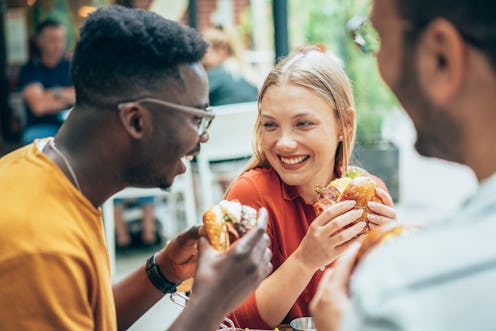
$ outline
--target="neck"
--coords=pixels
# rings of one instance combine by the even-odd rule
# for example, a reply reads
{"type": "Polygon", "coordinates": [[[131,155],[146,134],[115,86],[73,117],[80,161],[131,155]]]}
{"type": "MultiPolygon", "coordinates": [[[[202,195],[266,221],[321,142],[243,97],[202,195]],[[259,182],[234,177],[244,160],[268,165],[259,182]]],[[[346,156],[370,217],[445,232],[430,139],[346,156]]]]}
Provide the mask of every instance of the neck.
{"type": "Polygon", "coordinates": [[[56,57],[52,56],[42,55],[40,59],[43,64],[47,67],[54,67],[58,65],[60,63],[61,59],[60,57],[56,57]]]}
{"type": "Polygon", "coordinates": [[[464,132],[464,139],[462,147],[462,153],[464,156],[463,163],[469,166],[474,172],[479,182],[488,178],[496,172],[496,153],[494,153],[494,143],[496,140],[496,133],[494,128],[496,124],[496,110],[494,104],[494,94],[496,91],[496,75],[494,69],[484,55],[478,52],[471,52],[471,56],[476,59],[468,67],[463,92],[459,98],[453,102],[452,106],[456,115],[461,117],[459,121],[463,124],[464,132]]]}
{"type": "Polygon", "coordinates": [[[479,182],[484,180],[496,173],[496,153],[491,152],[494,148],[494,143],[496,140],[496,135],[494,132],[494,127],[477,126],[477,131],[472,134],[467,134],[468,139],[467,140],[465,152],[466,155],[464,163],[470,167],[474,172],[479,182]]]}
{"type": "MultiPolygon", "coordinates": [[[[94,119],[85,118],[86,115],[75,112],[73,112],[66,121],[59,132],[56,138],[56,146],[63,151],[71,162],[72,167],[77,175],[82,191],[87,199],[96,207],[102,205],[104,201],[117,192],[126,187],[126,185],[120,181],[121,176],[117,169],[122,169],[122,165],[115,161],[120,159],[111,153],[114,149],[107,147],[118,143],[112,141],[112,135],[98,136],[99,132],[92,123],[94,119]],[[103,139],[107,143],[102,143],[103,139]]],[[[111,124],[100,122],[100,127],[105,127],[106,132],[111,132],[116,129],[111,124]]]]}
{"type": "MultiPolygon", "coordinates": [[[[66,174],[67,177],[71,180],[77,189],[81,192],[82,192],[81,186],[80,186],[78,178],[74,170],[69,159],[65,154],[65,153],[58,148],[55,144],[54,140],[51,140],[48,145],[57,156],[58,159],[61,160],[64,166],[65,171],[63,170],[66,174]]],[[[59,166],[60,168],[60,164],[59,162],[59,166]]]]}

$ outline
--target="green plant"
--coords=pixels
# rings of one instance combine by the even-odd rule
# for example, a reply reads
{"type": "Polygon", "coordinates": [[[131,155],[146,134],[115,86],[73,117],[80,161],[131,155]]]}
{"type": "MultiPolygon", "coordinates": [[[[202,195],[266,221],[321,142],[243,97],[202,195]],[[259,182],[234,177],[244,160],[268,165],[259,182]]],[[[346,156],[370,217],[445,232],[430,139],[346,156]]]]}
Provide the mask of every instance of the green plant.
{"type": "Polygon", "coordinates": [[[368,12],[368,2],[352,0],[336,0],[332,1],[322,0],[307,1],[303,0],[293,0],[290,4],[290,35],[292,46],[297,47],[303,44],[317,43],[326,45],[328,50],[336,54],[343,62],[344,67],[352,83],[355,97],[355,106],[357,113],[357,145],[371,145],[376,144],[382,140],[382,124],[384,119],[397,104],[396,100],[384,84],[378,73],[374,58],[361,53],[353,44],[346,29],[346,22],[355,14],[368,12]]]}

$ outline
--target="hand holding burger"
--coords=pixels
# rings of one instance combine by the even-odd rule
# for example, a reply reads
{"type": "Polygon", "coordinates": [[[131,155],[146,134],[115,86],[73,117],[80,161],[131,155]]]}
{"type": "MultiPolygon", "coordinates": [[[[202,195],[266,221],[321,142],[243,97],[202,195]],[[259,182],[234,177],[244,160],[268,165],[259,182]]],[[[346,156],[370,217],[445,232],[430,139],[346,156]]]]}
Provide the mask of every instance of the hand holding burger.
{"type": "MultiPolygon", "coordinates": [[[[369,202],[376,202],[380,204],[383,202],[380,196],[377,195],[378,187],[377,183],[364,171],[358,168],[351,167],[345,176],[334,180],[325,188],[317,188],[316,190],[319,194],[319,199],[314,205],[315,212],[318,216],[326,209],[338,202],[349,200],[353,200],[357,202],[353,209],[363,209],[363,214],[354,223],[349,225],[349,227],[358,222],[365,221],[367,225],[361,233],[367,233],[370,229],[370,224],[369,213],[374,214],[369,205],[369,202]]],[[[394,211],[390,214],[394,220],[395,216],[394,211]]],[[[390,205],[392,207],[389,195],[387,195],[390,205]]]]}
{"type": "Polygon", "coordinates": [[[243,205],[237,201],[222,200],[216,205],[206,210],[203,216],[203,221],[207,234],[208,239],[213,248],[219,251],[224,251],[228,249],[230,245],[244,235],[251,229],[255,227],[257,222],[257,211],[253,208],[249,206],[243,205]]]}

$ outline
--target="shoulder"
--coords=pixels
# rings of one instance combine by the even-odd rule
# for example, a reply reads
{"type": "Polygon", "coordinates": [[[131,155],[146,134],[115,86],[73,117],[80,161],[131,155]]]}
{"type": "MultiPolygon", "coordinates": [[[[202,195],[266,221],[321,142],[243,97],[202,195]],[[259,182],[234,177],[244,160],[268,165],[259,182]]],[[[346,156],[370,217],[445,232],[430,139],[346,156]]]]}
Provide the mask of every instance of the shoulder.
{"type": "Polygon", "coordinates": [[[467,225],[447,224],[442,223],[387,241],[369,253],[358,266],[353,275],[350,288],[353,310],[364,320],[377,318],[382,322],[394,320],[398,325],[416,320],[435,327],[437,323],[451,322],[460,316],[445,314],[432,315],[432,311],[443,312],[465,311],[468,306],[485,307],[489,302],[487,298],[496,296],[496,289],[490,280],[496,278],[496,246],[492,244],[496,225],[493,221],[467,225]]]}
{"type": "Polygon", "coordinates": [[[256,168],[243,173],[233,182],[233,187],[238,186],[251,186],[256,187],[257,190],[271,190],[279,186],[281,182],[279,178],[273,169],[269,168],[256,168]]]}
{"type": "Polygon", "coordinates": [[[218,66],[207,70],[207,75],[209,78],[214,77],[223,76],[228,74],[226,70],[220,65],[218,66]]]}
{"type": "Polygon", "coordinates": [[[39,64],[38,66],[39,61],[35,60],[29,60],[29,61],[23,64],[20,69],[21,72],[33,70],[36,68],[38,68],[39,64]]]}
{"type": "Polygon", "coordinates": [[[58,66],[59,68],[68,69],[69,69],[71,64],[70,60],[69,60],[64,57],[65,58],[62,58],[58,66]]]}
{"type": "Polygon", "coordinates": [[[37,79],[38,75],[38,67],[33,61],[29,61],[20,68],[18,80],[18,85],[21,89],[22,88],[29,83],[37,79]]]}
{"type": "Polygon", "coordinates": [[[227,197],[229,199],[237,199],[244,203],[247,201],[257,201],[260,203],[265,200],[281,194],[281,182],[275,171],[269,168],[255,168],[257,169],[250,170],[240,175],[233,183],[227,197]]]}

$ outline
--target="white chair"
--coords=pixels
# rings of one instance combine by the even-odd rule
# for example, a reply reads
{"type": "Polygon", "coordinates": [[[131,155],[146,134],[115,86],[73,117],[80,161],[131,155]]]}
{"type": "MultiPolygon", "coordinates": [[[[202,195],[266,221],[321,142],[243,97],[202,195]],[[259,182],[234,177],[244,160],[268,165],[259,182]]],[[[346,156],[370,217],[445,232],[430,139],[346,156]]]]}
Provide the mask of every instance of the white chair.
{"type": "Polygon", "coordinates": [[[123,190],[110,197],[102,206],[102,211],[104,222],[106,239],[109,256],[112,275],[115,275],[115,240],[114,207],[114,199],[119,198],[136,198],[146,196],[167,197],[168,217],[166,218],[168,222],[166,227],[176,227],[177,211],[177,199],[179,195],[183,196],[186,225],[189,227],[196,224],[198,220],[197,217],[196,208],[191,170],[191,166],[188,161],[183,160],[186,162],[187,169],[185,173],[176,177],[170,191],[168,192],[157,188],[151,189],[137,188],[131,187],[123,190]]]}
{"type": "Polygon", "coordinates": [[[253,154],[252,145],[253,128],[257,115],[257,102],[249,102],[215,107],[216,113],[216,117],[209,129],[209,141],[201,146],[201,151],[197,158],[198,164],[198,170],[200,179],[201,205],[202,210],[205,210],[213,204],[214,192],[213,193],[214,181],[214,175],[211,165],[211,161],[218,161],[238,159],[251,156],[253,154]]]}

